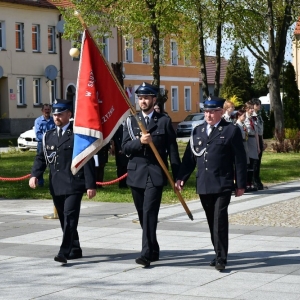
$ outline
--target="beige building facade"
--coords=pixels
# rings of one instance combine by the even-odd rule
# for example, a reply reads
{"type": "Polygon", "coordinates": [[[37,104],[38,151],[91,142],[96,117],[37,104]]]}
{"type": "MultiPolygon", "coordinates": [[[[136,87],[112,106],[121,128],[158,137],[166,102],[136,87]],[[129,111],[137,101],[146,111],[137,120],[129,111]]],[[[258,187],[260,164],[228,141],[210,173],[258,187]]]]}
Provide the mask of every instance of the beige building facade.
{"type": "Polygon", "coordinates": [[[60,54],[60,37],[56,30],[56,26],[59,20],[59,11],[55,8],[10,3],[5,1],[0,1],[0,28],[1,32],[0,51],[0,118],[0,132],[15,135],[32,128],[35,118],[41,115],[41,107],[42,103],[51,103],[55,97],[61,93],[60,54]]]}

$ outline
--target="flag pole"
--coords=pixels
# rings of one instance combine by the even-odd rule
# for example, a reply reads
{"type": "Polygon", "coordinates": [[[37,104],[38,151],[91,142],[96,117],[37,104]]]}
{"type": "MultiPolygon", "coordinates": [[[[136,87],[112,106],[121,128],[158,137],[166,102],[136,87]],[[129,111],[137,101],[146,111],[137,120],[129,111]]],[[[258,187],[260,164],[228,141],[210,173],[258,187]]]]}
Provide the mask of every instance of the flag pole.
{"type": "MultiPolygon", "coordinates": [[[[80,21],[84,29],[87,31],[98,50],[106,65],[109,71],[119,90],[122,94],[124,98],[130,109],[132,115],[134,115],[141,130],[143,134],[147,134],[148,133],[146,129],[141,121],[137,116],[135,108],[133,106],[127,96],[123,88],[120,84],[115,75],[111,70],[106,59],[102,55],[101,51],[99,48],[87,26],[83,19],[81,15],[78,11],[75,11],[74,14],[80,21]]],[[[167,177],[171,186],[175,192],[178,198],[190,219],[193,220],[193,216],[183,198],[181,194],[175,187],[174,181],[170,175],[168,170],[164,163],[155,146],[152,141],[151,143],[150,141],[149,145],[163,170],[167,177]]]]}

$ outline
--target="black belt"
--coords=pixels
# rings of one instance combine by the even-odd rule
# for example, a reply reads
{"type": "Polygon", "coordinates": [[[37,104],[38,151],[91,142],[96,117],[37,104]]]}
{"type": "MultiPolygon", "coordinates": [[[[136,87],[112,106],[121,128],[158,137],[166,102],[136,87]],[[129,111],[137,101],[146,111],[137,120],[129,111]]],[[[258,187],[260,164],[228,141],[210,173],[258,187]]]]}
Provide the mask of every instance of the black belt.
{"type": "Polygon", "coordinates": [[[255,135],[248,135],[249,139],[251,137],[255,137],[255,135]]]}

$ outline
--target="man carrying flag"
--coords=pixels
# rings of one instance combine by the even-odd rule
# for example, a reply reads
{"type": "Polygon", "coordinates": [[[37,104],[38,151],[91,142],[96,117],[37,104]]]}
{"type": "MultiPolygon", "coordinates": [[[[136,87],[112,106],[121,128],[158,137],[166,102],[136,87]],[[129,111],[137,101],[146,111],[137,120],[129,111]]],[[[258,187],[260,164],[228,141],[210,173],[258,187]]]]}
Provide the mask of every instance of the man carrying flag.
{"type": "Polygon", "coordinates": [[[127,169],[128,173],[127,180],[127,185],[130,186],[135,206],[138,213],[140,224],[143,230],[142,239],[142,247],[141,256],[136,259],[136,263],[148,267],[150,263],[159,260],[159,252],[160,250],[156,235],[158,216],[162,195],[163,187],[167,182],[167,178],[163,170],[149,144],[153,142],[165,165],[167,165],[167,157],[170,157],[173,178],[176,178],[180,163],[180,159],[176,139],[176,134],[172,126],[171,119],[165,115],[157,113],[154,109],[158,92],[157,88],[148,83],[143,83],[135,92],[138,96],[138,101],[141,111],[137,117],[144,125],[147,130],[146,134],[142,133],[141,130],[137,124],[137,120],[132,116],[128,118],[124,127],[122,147],[122,150],[129,158],[127,169]]]}

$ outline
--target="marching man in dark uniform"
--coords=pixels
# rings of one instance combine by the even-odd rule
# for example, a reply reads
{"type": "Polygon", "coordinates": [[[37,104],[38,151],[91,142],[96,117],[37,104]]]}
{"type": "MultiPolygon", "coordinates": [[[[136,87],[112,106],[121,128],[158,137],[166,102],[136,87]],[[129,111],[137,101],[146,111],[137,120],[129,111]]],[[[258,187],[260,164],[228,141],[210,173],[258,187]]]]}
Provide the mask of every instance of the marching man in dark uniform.
{"type": "Polygon", "coordinates": [[[163,190],[163,186],[167,183],[167,179],[149,144],[152,141],[165,164],[167,165],[167,158],[169,155],[173,176],[175,179],[180,165],[180,161],[176,139],[176,135],[171,123],[171,118],[153,111],[158,92],[157,88],[147,83],[142,83],[135,92],[138,96],[138,100],[141,111],[138,115],[138,117],[147,129],[148,134],[142,134],[135,117],[129,116],[124,127],[122,147],[123,152],[129,157],[127,170],[128,174],[127,179],[127,183],[131,189],[134,202],[138,213],[140,224],[143,230],[142,239],[142,247],[141,256],[135,260],[137,264],[147,267],[153,262],[159,260],[159,246],[156,235],[158,216],[163,190]]]}
{"type": "Polygon", "coordinates": [[[240,129],[232,124],[222,119],[222,110],[224,99],[214,97],[204,103],[205,118],[206,122],[195,127],[192,132],[191,137],[184,154],[175,187],[180,191],[197,165],[197,189],[204,211],[205,211],[216,256],[210,263],[210,266],[214,266],[217,270],[224,270],[227,263],[228,245],[228,209],[235,177],[235,197],[242,196],[246,187],[247,160],[240,129]]]}
{"type": "Polygon", "coordinates": [[[49,186],[51,195],[52,195],[54,204],[57,210],[63,234],[62,243],[59,251],[54,260],[61,263],[67,263],[67,259],[72,259],[81,258],[82,256],[77,229],[80,211],[80,207],[83,194],[86,192],[89,199],[96,195],[95,165],[93,159],[86,163],[82,169],[74,176],[71,172],[71,166],[74,140],[73,127],[70,121],[72,113],[71,101],[57,99],[52,107],[54,121],[57,127],[46,132],[43,138],[43,149],[36,155],[29,182],[29,186],[36,189],[37,183],[37,179],[45,170],[48,164],[50,169],[49,178],[49,186]]]}

